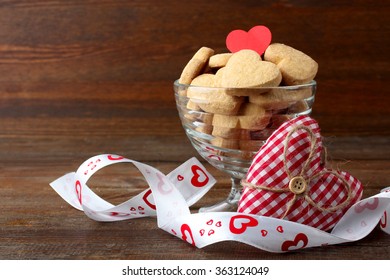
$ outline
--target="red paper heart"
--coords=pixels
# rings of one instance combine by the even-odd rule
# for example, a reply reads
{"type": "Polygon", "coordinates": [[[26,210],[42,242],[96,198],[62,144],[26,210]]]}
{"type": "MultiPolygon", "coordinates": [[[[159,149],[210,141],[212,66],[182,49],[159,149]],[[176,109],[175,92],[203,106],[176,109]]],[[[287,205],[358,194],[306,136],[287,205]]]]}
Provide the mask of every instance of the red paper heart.
{"type": "Polygon", "coordinates": [[[300,116],[281,125],[268,139],[256,155],[247,174],[245,183],[249,184],[244,190],[239,203],[238,212],[268,216],[285,219],[325,230],[331,229],[343,215],[347,209],[359,200],[362,195],[362,184],[346,172],[334,171],[325,167],[321,159],[322,145],[320,130],[317,122],[308,116],[300,116]],[[304,193],[299,193],[292,182],[300,176],[305,185],[304,193]]]}
{"type": "Polygon", "coordinates": [[[233,53],[237,52],[244,49],[248,49],[253,50],[262,55],[265,51],[271,42],[272,36],[271,32],[267,27],[263,26],[255,26],[247,32],[243,30],[234,30],[229,33],[226,39],[226,45],[229,50],[233,53]]]}

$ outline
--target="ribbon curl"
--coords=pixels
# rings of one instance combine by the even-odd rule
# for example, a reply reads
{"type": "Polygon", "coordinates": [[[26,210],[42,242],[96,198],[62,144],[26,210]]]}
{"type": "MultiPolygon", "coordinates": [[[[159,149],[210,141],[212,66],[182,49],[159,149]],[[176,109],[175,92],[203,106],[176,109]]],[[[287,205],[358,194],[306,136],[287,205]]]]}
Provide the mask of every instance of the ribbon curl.
{"type": "Polygon", "coordinates": [[[199,248],[223,241],[234,241],[244,243],[266,251],[278,253],[312,247],[344,243],[359,240],[369,234],[379,222],[381,229],[390,234],[390,224],[387,217],[390,212],[390,188],[384,190],[378,194],[360,201],[348,209],[331,233],[325,232],[309,226],[289,221],[269,217],[233,212],[191,213],[188,206],[198,201],[213,185],[216,181],[195,158],[190,159],[167,175],[148,165],[115,155],[99,155],[89,159],[80,166],[77,171],[66,174],[49,184],[64,200],[77,209],[83,211],[92,220],[108,222],[152,216],[157,216],[157,224],[159,228],[199,248]],[[110,165],[121,162],[134,164],[140,171],[148,183],[149,188],[125,202],[115,206],[95,194],[86,184],[89,178],[100,169],[110,165]],[[193,177],[196,183],[191,183],[193,177]]]}

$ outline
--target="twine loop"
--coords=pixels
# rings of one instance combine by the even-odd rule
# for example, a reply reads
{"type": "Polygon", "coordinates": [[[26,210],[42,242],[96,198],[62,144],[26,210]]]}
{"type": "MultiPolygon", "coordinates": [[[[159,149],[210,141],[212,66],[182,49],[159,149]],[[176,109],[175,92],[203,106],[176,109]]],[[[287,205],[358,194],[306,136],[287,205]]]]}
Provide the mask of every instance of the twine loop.
{"type": "MultiPolygon", "coordinates": [[[[309,127],[302,125],[298,125],[291,129],[287,135],[284,143],[283,162],[286,173],[289,179],[289,183],[287,188],[276,189],[271,187],[253,184],[244,179],[241,180],[242,186],[254,189],[264,190],[276,193],[286,193],[290,192],[294,194],[292,199],[288,202],[287,209],[281,218],[285,218],[298,198],[302,198],[308,202],[309,204],[322,212],[328,212],[333,213],[345,208],[352,201],[352,188],[344,178],[338,173],[332,170],[326,169],[316,172],[311,176],[307,176],[306,173],[315,154],[315,148],[317,144],[317,139],[313,131],[309,127]],[[309,196],[310,188],[310,181],[329,173],[341,180],[343,186],[347,192],[347,198],[341,204],[330,207],[325,207],[318,204],[309,196]],[[308,134],[310,138],[310,150],[309,155],[300,172],[297,176],[293,176],[287,166],[288,144],[294,132],[299,130],[305,130],[308,134]]],[[[324,158],[321,160],[326,164],[326,153],[324,158]]]]}

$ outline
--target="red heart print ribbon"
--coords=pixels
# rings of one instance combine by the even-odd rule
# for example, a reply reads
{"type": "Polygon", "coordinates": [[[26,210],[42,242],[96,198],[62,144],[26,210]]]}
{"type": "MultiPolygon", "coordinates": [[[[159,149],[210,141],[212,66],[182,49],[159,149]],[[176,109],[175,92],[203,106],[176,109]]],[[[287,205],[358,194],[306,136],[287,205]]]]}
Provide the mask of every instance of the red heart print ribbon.
{"type": "Polygon", "coordinates": [[[68,173],[49,184],[64,200],[77,209],[81,210],[90,218],[97,221],[116,221],[157,215],[157,226],[163,230],[199,248],[219,242],[228,240],[246,243],[257,248],[271,252],[282,252],[312,247],[350,242],[365,237],[380,222],[381,228],[390,234],[390,228],[386,215],[390,210],[390,188],[374,196],[361,201],[350,208],[331,233],[324,232],[306,225],[269,217],[233,212],[196,213],[192,214],[188,207],[197,201],[215,184],[215,180],[199,161],[193,158],[184,163],[166,176],[154,167],[116,155],[109,155],[103,154],[88,159],[74,172],[68,173]],[[135,165],[146,179],[149,187],[134,197],[118,205],[113,205],[96,195],[86,184],[90,177],[99,170],[116,163],[131,163],[135,165]],[[196,176],[195,186],[191,181],[196,176]]]}

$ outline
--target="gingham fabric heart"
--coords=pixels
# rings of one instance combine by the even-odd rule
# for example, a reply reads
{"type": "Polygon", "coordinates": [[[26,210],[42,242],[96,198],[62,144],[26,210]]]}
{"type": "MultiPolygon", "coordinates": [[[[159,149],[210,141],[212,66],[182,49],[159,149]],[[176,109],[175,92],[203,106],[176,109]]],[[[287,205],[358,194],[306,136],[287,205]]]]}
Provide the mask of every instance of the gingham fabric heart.
{"type": "Polygon", "coordinates": [[[335,171],[326,167],[322,159],[322,144],[319,125],[315,120],[307,116],[300,116],[283,124],[271,135],[255,157],[250,167],[246,177],[242,182],[244,190],[239,203],[238,212],[268,216],[284,219],[308,225],[325,231],[331,229],[343,215],[351,205],[359,201],[362,195],[362,184],[348,173],[340,171],[335,171]]]}

